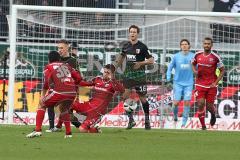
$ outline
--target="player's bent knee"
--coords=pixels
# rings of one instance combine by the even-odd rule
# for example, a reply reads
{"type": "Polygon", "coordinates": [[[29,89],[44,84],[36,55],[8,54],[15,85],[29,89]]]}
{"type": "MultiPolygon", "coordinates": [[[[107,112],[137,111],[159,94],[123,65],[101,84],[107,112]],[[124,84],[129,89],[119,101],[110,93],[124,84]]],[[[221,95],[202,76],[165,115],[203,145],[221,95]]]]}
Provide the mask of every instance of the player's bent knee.
{"type": "Polygon", "coordinates": [[[83,133],[88,133],[88,129],[83,128],[85,127],[80,126],[79,129],[80,132],[83,133]]]}

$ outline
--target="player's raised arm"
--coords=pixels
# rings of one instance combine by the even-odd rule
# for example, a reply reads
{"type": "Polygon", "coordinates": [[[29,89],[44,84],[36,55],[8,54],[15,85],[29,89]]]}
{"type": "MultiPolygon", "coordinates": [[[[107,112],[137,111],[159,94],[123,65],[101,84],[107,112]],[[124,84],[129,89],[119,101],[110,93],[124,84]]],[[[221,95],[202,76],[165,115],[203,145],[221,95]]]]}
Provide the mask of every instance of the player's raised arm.
{"type": "Polygon", "coordinates": [[[115,61],[113,62],[113,66],[114,65],[116,69],[120,66],[121,66],[124,60],[125,56],[126,55],[120,54],[118,55],[117,56],[117,57],[115,61]]]}
{"type": "Polygon", "coordinates": [[[121,53],[118,54],[115,61],[114,60],[113,64],[115,68],[116,69],[122,65],[124,60],[126,57],[126,56],[131,44],[127,43],[125,43],[122,48],[121,53]]]}

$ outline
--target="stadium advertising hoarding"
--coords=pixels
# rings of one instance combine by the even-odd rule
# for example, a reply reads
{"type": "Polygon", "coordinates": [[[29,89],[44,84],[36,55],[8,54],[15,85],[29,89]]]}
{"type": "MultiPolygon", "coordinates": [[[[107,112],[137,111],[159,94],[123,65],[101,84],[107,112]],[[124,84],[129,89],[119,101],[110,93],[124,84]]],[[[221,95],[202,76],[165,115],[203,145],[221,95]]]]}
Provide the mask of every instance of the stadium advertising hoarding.
{"type": "MultiPolygon", "coordinates": [[[[212,130],[231,131],[240,131],[240,120],[238,119],[231,119],[217,118],[216,124],[212,128],[208,122],[211,120],[208,117],[206,120],[206,125],[208,130],[212,130]]],[[[99,122],[100,127],[119,127],[126,128],[128,123],[128,119],[126,115],[111,115],[109,114],[102,117],[101,122],[99,122]]],[[[150,116],[151,125],[153,129],[160,129],[158,128],[166,129],[181,129],[181,118],[179,118],[179,120],[176,126],[177,127],[173,126],[173,120],[169,117],[163,117],[154,115],[150,116]]],[[[36,121],[35,117],[36,115],[35,113],[31,112],[19,112],[18,114],[23,120],[25,122],[29,125],[35,125],[36,121]]],[[[201,130],[201,125],[198,118],[194,117],[189,119],[186,125],[186,129],[192,129],[201,130]]],[[[139,116],[135,115],[134,118],[136,122],[136,124],[135,128],[143,128],[145,127],[144,116],[139,116]]],[[[19,119],[15,117],[14,120],[14,124],[23,124],[23,122],[19,119]]],[[[47,113],[43,122],[43,125],[49,125],[47,113]]],[[[5,124],[7,124],[7,119],[3,120],[0,120],[0,123],[5,124]]],[[[56,117],[55,122],[57,123],[58,119],[56,117]]]]}
{"type": "MultiPolygon", "coordinates": [[[[16,111],[31,112],[35,112],[40,97],[42,78],[43,67],[47,62],[47,53],[51,50],[55,50],[55,47],[24,46],[23,48],[21,45],[21,50],[16,49],[19,55],[17,57],[16,70],[15,74],[16,78],[15,89],[15,103],[14,101],[16,111]]],[[[240,118],[240,101],[239,103],[240,95],[239,86],[238,86],[240,74],[239,69],[239,52],[219,52],[222,58],[227,70],[226,74],[223,80],[223,83],[219,85],[218,100],[217,98],[216,105],[217,105],[219,118],[223,119],[236,119],[240,118]]],[[[105,51],[104,48],[92,48],[88,49],[84,48],[80,48],[78,53],[79,59],[81,66],[81,71],[85,74],[87,78],[95,76],[99,74],[101,69],[103,65],[109,63],[115,59],[116,51],[105,51]]],[[[147,68],[146,74],[150,75],[151,81],[160,80],[162,71],[165,70],[165,66],[161,71],[161,62],[163,55],[163,51],[158,49],[153,49],[151,50],[157,64],[147,68]]],[[[119,101],[115,101],[110,108],[114,111],[109,113],[113,115],[117,114],[122,115],[123,114],[122,105],[118,105],[119,101]]],[[[153,112],[153,117],[156,110],[156,98],[157,98],[156,94],[150,94],[148,98],[150,102],[153,112]]],[[[169,62],[173,54],[177,50],[168,50],[166,56],[166,61],[169,62]]],[[[4,54],[8,46],[4,45],[0,45],[0,48],[2,52],[1,55],[4,54]]],[[[0,77],[3,77],[3,65],[0,65],[0,77]]],[[[122,70],[120,68],[116,76],[120,79],[122,70]]],[[[87,99],[87,91],[81,98],[87,99]]],[[[159,87],[157,86],[152,86],[148,88],[159,87]]],[[[2,80],[0,86],[0,89],[2,86],[2,80]]],[[[0,98],[2,97],[2,93],[0,93],[0,98]]],[[[196,115],[192,115],[192,117],[196,117],[196,115]]],[[[194,108],[191,109],[194,111],[194,108]]],[[[8,65],[7,68],[8,71],[8,65]]]]}

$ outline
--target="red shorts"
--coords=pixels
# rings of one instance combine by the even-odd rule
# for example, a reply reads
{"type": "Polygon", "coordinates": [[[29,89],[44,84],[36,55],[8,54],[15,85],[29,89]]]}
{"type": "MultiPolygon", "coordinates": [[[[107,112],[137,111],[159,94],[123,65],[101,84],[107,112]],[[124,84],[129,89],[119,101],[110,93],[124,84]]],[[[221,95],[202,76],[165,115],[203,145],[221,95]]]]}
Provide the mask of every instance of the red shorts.
{"type": "Polygon", "coordinates": [[[71,108],[77,112],[86,116],[86,118],[82,124],[81,127],[85,128],[83,129],[88,129],[93,126],[100,121],[102,114],[103,116],[106,112],[106,107],[104,107],[100,105],[96,106],[97,105],[91,105],[90,102],[78,103],[80,102],[76,101],[72,104],[72,106],[71,108]]]}
{"type": "Polygon", "coordinates": [[[202,99],[206,99],[206,102],[210,103],[214,103],[215,99],[216,99],[217,91],[217,87],[211,88],[206,88],[198,86],[196,86],[195,93],[196,98],[197,100],[202,99]]]}
{"type": "Polygon", "coordinates": [[[69,104],[69,108],[70,106],[74,100],[75,99],[75,95],[73,94],[60,94],[56,92],[52,91],[52,92],[47,93],[41,101],[41,104],[42,102],[43,106],[48,107],[53,107],[57,104],[61,103],[62,102],[68,102],[69,104]]]}

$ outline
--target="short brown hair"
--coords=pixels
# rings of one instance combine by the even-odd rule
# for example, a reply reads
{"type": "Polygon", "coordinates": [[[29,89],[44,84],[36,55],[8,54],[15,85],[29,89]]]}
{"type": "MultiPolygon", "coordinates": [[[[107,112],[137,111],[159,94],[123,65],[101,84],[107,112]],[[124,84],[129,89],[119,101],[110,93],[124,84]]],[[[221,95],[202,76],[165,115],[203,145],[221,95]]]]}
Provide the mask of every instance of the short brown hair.
{"type": "Polygon", "coordinates": [[[69,42],[67,40],[63,39],[60,40],[56,43],[62,43],[68,45],[69,45],[69,42]]]}
{"type": "Polygon", "coordinates": [[[137,33],[140,33],[140,28],[139,27],[135,25],[131,25],[128,30],[130,33],[130,29],[134,28],[137,29],[137,33]]]}
{"type": "Polygon", "coordinates": [[[213,39],[209,37],[205,37],[204,40],[211,41],[211,43],[213,43],[213,39]]]}
{"type": "Polygon", "coordinates": [[[190,43],[188,39],[182,39],[180,42],[180,46],[182,42],[187,42],[189,46],[190,44],[190,43]]]}
{"type": "Polygon", "coordinates": [[[116,72],[115,71],[115,66],[112,64],[108,64],[103,67],[105,68],[111,70],[112,73],[116,72]]]}

